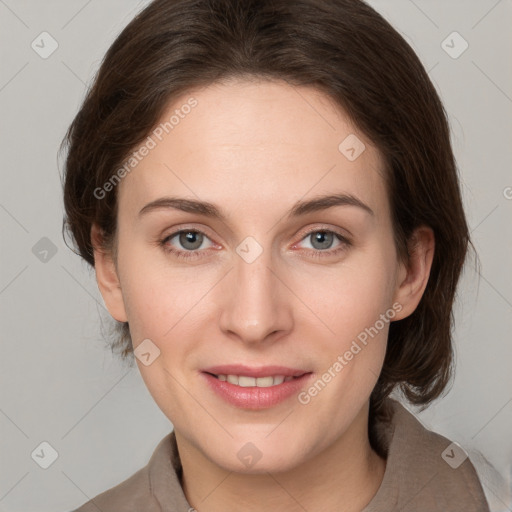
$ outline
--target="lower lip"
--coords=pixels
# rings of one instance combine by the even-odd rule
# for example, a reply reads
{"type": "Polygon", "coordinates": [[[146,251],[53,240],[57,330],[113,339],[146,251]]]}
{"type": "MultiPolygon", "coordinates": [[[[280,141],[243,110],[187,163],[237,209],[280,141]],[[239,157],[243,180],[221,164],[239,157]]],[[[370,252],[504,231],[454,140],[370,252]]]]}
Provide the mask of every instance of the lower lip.
{"type": "Polygon", "coordinates": [[[206,379],[209,386],[219,395],[229,403],[239,408],[256,410],[270,408],[286,400],[300,391],[311,377],[312,373],[305,374],[299,377],[275,386],[265,387],[243,387],[232,384],[226,381],[222,381],[208,373],[202,372],[202,374],[206,379]]]}

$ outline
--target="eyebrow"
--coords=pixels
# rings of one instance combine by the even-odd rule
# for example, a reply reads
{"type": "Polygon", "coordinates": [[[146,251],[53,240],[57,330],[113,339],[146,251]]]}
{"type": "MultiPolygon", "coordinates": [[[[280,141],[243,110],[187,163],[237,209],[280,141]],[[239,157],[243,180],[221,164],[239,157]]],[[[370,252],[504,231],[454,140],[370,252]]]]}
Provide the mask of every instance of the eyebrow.
{"type": "MultiPolygon", "coordinates": [[[[139,211],[139,217],[156,210],[165,209],[173,209],[205,216],[211,218],[226,222],[227,218],[218,207],[211,203],[204,201],[200,201],[175,197],[162,197],[147,204],[139,211]]],[[[374,212],[370,207],[355,196],[343,193],[341,194],[336,194],[320,196],[306,201],[299,201],[295,203],[288,213],[287,218],[293,218],[303,216],[315,212],[321,211],[338,206],[354,206],[362,209],[374,217],[374,212]]]]}

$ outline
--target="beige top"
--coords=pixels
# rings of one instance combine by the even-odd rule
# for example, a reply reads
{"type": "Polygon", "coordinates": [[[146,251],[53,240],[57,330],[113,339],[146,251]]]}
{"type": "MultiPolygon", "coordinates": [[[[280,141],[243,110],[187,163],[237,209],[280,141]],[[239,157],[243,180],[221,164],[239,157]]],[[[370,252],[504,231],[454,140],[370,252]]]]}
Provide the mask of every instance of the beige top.
{"type": "MultiPolygon", "coordinates": [[[[387,462],[384,477],[378,492],[362,512],[489,512],[489,507],[474,466],[464,453],[443,436],[428,430],[406,409],[398,401],[388,398],[393,410],[392,423],[378,425],[387,453],[387,462]]],[[[173,431],[160,441],[146,466],[118,485],[100,494],[79,508],[75,512],[160,512],[189,512],[193,509],[187,501],[180,483],[181,465],[177,449],[175,436],[173,431]]]]}

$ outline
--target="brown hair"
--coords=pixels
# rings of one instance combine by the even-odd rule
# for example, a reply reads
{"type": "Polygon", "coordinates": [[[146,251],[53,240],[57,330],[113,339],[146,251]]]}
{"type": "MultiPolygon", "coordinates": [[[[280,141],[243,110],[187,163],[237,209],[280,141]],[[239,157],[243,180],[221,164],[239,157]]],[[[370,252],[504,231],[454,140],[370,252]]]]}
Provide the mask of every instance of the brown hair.
{"type": "MultiPolygon", "coordinates": [[[[408,242],[413,229],[423,224],[432,228],[437,242],[428,285],[416,310],[406,318],[391,323],[384,366],[370,400],[372,415],[384,412],[383,401],[397,385],[412,404],[424,405],[441,395],[452,375],[453,353],[451,333],[454,296],[470,239],[463,207],[446,114],[435,89],[416,54],[395,29],[372,8],[360,0],[154,0],[120,34],[109,49],[91,87],[63,142],[68,148],[64,180],[65,228],[70,232],[80,255],[94,267],[91,227],[96,222],[104,234],[105,247],[111,250],[116,228],[116,187],[100,200],[93,191],[108,181],[134,148],[147,137],[172,99],[189,90],[234,77],[249,77],[284,80],[293,85],[314,86],[334,100],[379,150],[386,164],[386,185],[391,206],[396,249],[403,262],[408,259],[408,242]]],[[[121,324],[121,332],[111,347],[120,351],[123,359],[134,356],[127,324],[121,324]]]]}

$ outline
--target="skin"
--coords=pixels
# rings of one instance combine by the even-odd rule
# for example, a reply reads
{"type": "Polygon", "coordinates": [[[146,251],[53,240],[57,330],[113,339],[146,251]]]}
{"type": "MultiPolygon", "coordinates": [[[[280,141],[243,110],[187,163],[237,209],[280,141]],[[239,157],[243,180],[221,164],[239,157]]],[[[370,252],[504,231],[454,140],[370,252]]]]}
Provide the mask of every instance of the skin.
{"type": "MultiPolygon", "coordinates": [[[[434,249],[433,232],[424,226],[416,230],[409,263],[399,263],[394,244],[389,203],[384,185],[382,156],[338,106],[312,87],[292,87],[286,83],[237,79],[194,90],[175,100],[161,117],[164,121],[193,95],[199,103],[118,185],[117,261],[99,248],[100,234],[94,225],[92,231],[98,285],[110,313],[117,321],[129,321],[134,349],[147,337],[160,349],[160,356],[147,367],[137,359],[138,367],[152,397],[174,426],[183,470],[183,490],[191,505],[199,511],[338,510],[359,511],[371,501],[382,481],[386,463],[371,448],[367,434],[369,398],[384,361],[389,323],[305,406],[295,396],[274,407],[257,411],[240,409],[224,401],[205,385],[200,370],[218,364],[241,363],[253,366],[276,364],[312,371],[316,381],[349,348],[353,340],[396,303],[402,307],[393,320],[403,319],[415,310],[427,285],[434,249]],[[373,210],[374,216],[355,206],[337,206],[289,220],[286,213],[298,201],[336,192],[355,195],[373,210]],[[139,216],[139,211],[150,201],[169,195],[214,203],[226,215],[226,222],[165,207],[139,216]],[[158,242],[181,229],[197,229],[206,235],[194,259],[182,260],[166,250],[158,242]],[[355,134],[367,147],[355,161],[349,161],[337,148],[349,134],[355,134]],[[264,251],[250,264],[238,255],[235,248],[249,235],[257,241],[264,251]],[[336,232],[352,241],[347,247],[334,235],[331,246],[322,249],[311,234],[324,229],[336,232]],[[247,468],[236,455],[250,441],[263,455],[257,463],[247,468]]],[[[177,235],[167,241],[165,246],[187,252],[177,235]]]]}

